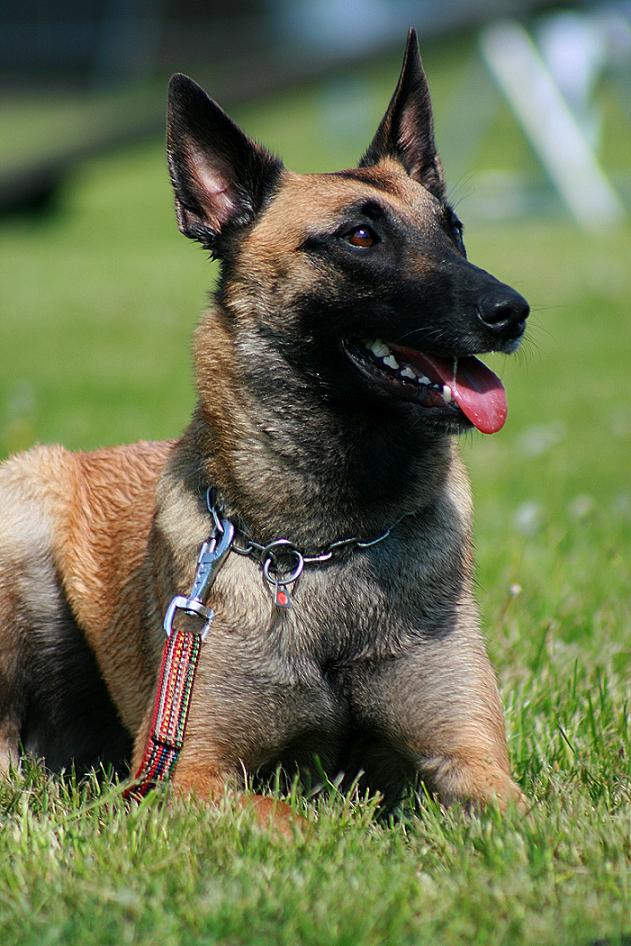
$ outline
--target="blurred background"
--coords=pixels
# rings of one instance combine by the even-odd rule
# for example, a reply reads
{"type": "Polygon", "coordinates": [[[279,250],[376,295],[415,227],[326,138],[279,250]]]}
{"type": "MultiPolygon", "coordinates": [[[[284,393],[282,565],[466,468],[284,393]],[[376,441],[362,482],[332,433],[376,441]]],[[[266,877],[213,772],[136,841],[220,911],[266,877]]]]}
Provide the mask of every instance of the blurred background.
{"type": "Polygon", "coordinates": [[[0,10],[0,77],[3,87],[0,211],[42,209],[58,198],[61,187],[93,157],[122,150],[163,135],[165,81],[174,70],[192,73],[229,109],[257,102],[258,109],[273,108],[283,94],[299,93],[304,123],[317,128],[315,139],[323,142],[314,157],[317,164],[348,160],[370,133],[375,107],[381,107],[408,25],[416,25],[431,70],[444,158],[454,183],[469,180],[474,215],[485,218],[568,211],[584,227],[623,218],[631,193],[627,156],[631,115],[631,2],[568,4],[492,0],[471,5],[464,0],[234,0],[229,4],[191,0],[63,0],[59,3],[5,1],[0,10]],[[501,121],[504,129],[501,152],[487,152],[497,141],[487,133],[501,121]]]}
{"type": "MultiPolygon", "coordinates": [[[[509,529],[518,557],[542,531],[554,547],[592,522],[605,545],[622,529],[631,533],[631,393],[629,384],[631,265],[631,2],[573,3],[443,0],[234,0],[229,4],[188,0],[61,0],[57,3],[4,1],[0,13],[0,271],[0,450],[4,455],[42,440],[82,448],[142,438],[176,437],[187,421],[194,399],[189,361],[190,334],[217,272],[202,250],[180,236],[175,223],[163,147],[166,81],[174,70],[191,74],[253,135],[279,153],[294,171],[331,170],[356,164],[385,109],[397,79],[408,26],[416,26],[434,102],[438,140],[453,201],[463,219],[470,258],[524,292],[534,309],[524,352],[513,359],[491,359],[507,385],[511,413],[505,431],[493,438],[470,437],[465,443],[484,527],[481,574],[494,572],[509,529]]],[[[543,554],[540,538],[531,554],[543,554]]]]}

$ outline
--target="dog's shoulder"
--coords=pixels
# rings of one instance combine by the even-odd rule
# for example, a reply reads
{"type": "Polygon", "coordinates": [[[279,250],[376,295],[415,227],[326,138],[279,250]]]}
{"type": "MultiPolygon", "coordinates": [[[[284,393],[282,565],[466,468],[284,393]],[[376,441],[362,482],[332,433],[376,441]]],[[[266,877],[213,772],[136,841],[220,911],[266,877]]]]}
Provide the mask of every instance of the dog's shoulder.
{"type": "Polygon", "coordinates": [[[163,470],[174,447],[174,441],[140,441],[135,443],[110,447],[73,455],[78,477],[77,486],[85,496],[99,492],[113,503],[126,505],[138,493],[146,493],[148,487],[154,493],[156,483],[163,470]]]}
{"type": "Polygon", "coordinates": [[[48,562],[54,568],[77,612],[82,612],[81,601],[90,596],[102,610],[104,605],[98,592],[112,586],[111,594],[116,594],[122,579],[120,572],[128,573],[142,559],[155,507],[155,486],[173,447],[173,442],[143,442],[85,452],[72,452],[60,446],[38,446],[10,458],[0,465],[0,556],[3,570],[17,566],[30,572],[48,562]]]}
{"type": "Polygon", "coordinates": [[[112,504],[117,506],[128,503],[137,493],[155,490],[155,484],[173,447],[173,441],[143,442],[106,448],[88,452],[72,452],[59,445],[38,445],[28,450],[10,457],[0,464],[0,532],[7,532],[2,516],[12,519],[18,516],[22,519],[30,514],[38,519],[47,518],[59,521],[71,517],[93,513],[92,502],[101,510],[112,504]]]}

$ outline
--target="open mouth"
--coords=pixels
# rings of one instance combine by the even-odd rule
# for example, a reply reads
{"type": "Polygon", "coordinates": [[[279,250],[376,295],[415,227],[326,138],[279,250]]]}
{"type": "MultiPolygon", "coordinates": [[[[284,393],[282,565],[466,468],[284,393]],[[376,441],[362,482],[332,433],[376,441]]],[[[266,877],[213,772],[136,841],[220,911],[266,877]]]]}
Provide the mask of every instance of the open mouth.
{"type": "Polygon", "coordinates": [[[366,379],[397,398],[412,401],[431,413],[431,417],[466,425],[471,424],[483,433],[490,434],[499,431],[505,423],[507,412],[506,394],[500,378],[476,357],[443,358],[377,339],[353,340],[344,341],[344,350],[351,361],[366,379]]]}

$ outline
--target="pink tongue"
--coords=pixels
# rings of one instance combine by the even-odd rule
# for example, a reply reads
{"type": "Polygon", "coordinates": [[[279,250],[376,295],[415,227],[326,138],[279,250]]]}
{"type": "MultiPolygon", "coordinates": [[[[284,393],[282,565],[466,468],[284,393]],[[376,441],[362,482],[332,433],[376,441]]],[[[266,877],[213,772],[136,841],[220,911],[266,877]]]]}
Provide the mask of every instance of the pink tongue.
{"type": "Polygon", "coordinates": [[[464,357],[457,360],[456,376],[454,380],[454,360],[423,354],[412,349],[391,345],[394,350],[399,350],[404,360],[408,361],[428,375],[432,381],[437,380],[450,386],[453,399],[464,415],[483,433],[490,434],[499,431],[504,425],[507,415],[507,404],[505,391],[501,381],[486,365],[473,356],[464,357]]]}

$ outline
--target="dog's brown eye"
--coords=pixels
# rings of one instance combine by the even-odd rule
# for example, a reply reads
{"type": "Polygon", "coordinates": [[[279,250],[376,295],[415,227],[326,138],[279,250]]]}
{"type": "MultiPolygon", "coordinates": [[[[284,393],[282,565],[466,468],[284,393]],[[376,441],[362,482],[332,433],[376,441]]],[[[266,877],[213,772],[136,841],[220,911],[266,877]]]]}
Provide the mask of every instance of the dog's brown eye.
{"type": "Polygon", "coordinates": [[[463,225],[454,212],[450,210],[448,217],[448,224],[457,247],[464,257],[466,258],[467,255],[463,240],[463,225]]]}
{"type": "Polygon", "coordinates": [[[377,241],[377,238],[374,232],[368,226],[361,226],[359,227],[355,227],[346,234],[345,238],[347,242],[354,246],[362,248],[369,248],[375,245],[377,241]]]}

